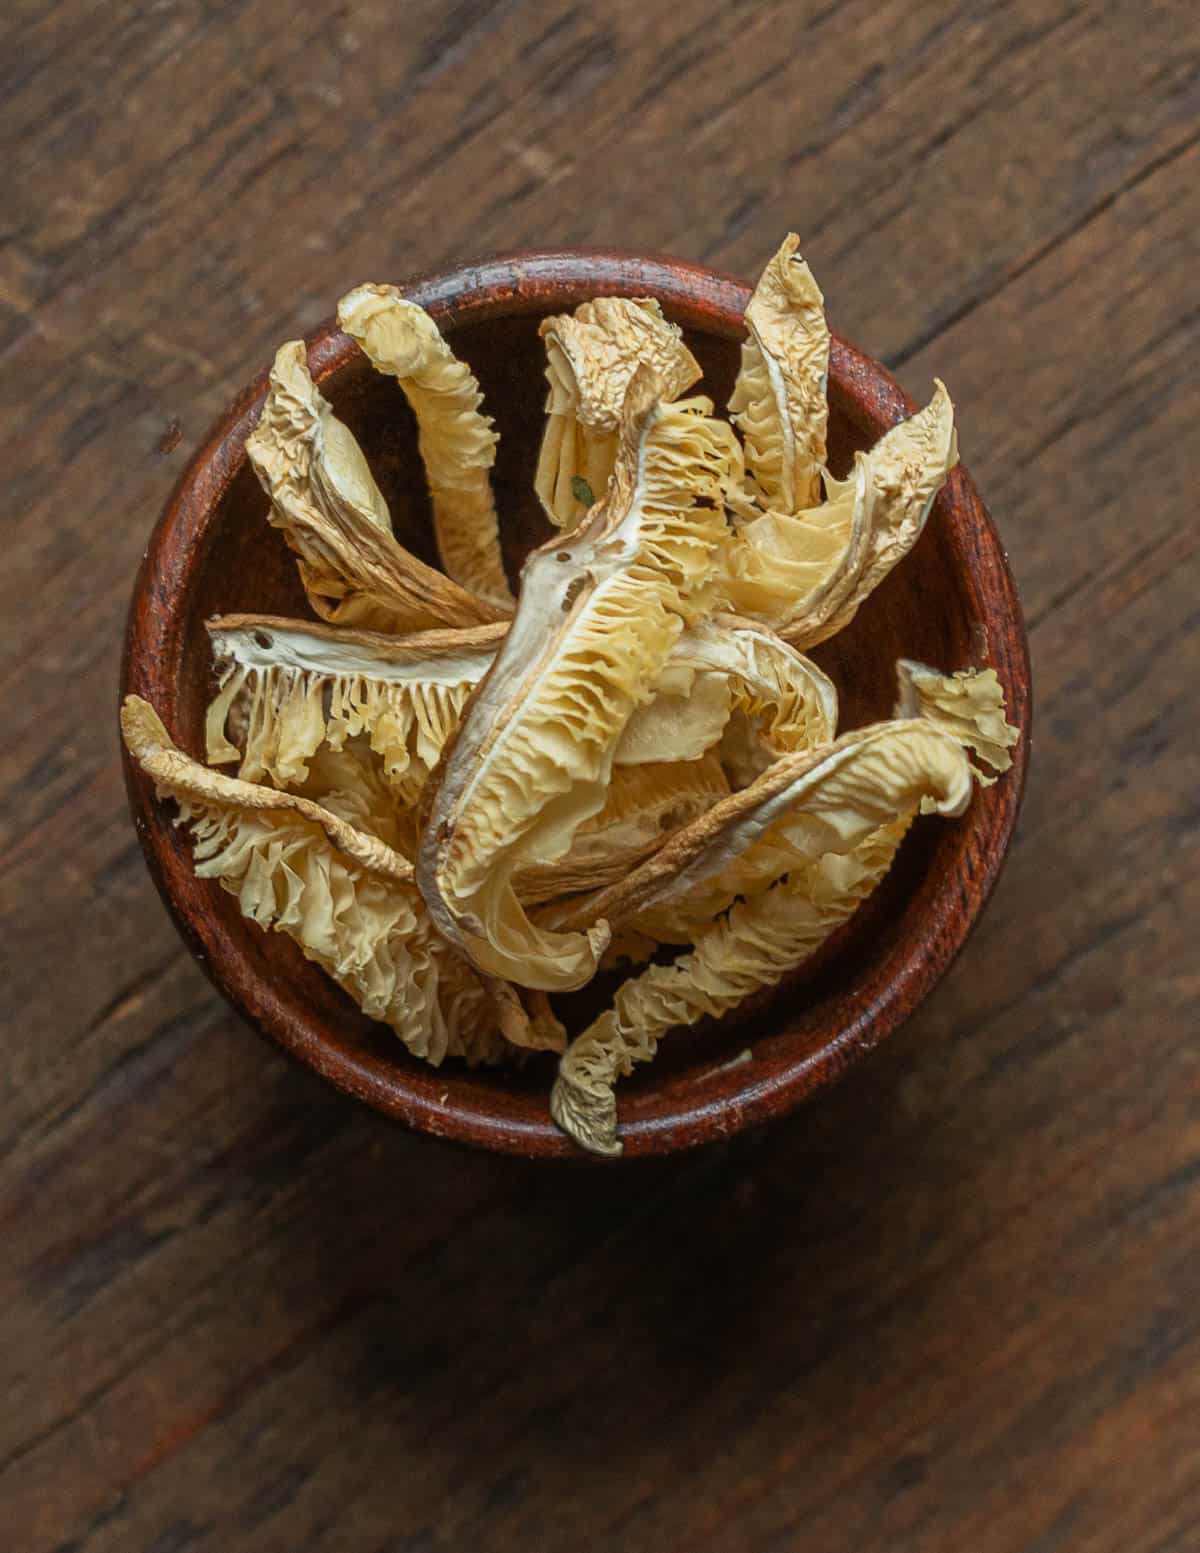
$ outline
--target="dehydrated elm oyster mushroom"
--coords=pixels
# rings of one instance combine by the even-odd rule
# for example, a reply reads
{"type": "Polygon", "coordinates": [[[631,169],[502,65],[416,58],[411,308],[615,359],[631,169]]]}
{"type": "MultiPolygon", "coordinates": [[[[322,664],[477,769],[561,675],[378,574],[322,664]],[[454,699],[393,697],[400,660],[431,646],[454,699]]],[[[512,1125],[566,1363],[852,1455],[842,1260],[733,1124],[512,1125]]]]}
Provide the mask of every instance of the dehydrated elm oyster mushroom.
{"type": "Polygon", "coordinates": [[[629,385],[640,366],[655,372],[663,399],[678,400],[702,376],[699,365],[683,341],[680,328],[666,320],[655,299],[600,298],[580,304],[572,314],[544,318],[538,331],[546,343],[548,394],[546,406],[547,419],[535,477],[535,488],[549,519],[562,528],[573,528],[595,501],[605,498],[616,458],[622,410],[629,385]]]}
{"type": "Polygon", "coordinates": [[[820,475],[826,459],[827,389],[830,341],[821,291],[798,253],[799,238],[790,233],[763,272],[745,312],[748,337],[743,346],[741,367],[729,404],[730,415],[744,438],[749,492],[765,507],[788,514],[812,506],[820,497],[820,475]]]}
{"type": "Polygon", "coordinates": [[[565,991],[581,985],[593,976],[609,935],[601,922],[580,933],[550,935],[530,921],[517,898],[512,877],[521,865],[553,862],[567,851],[577,827],[602,808],[618,739],[636,707],[647,698],[682,629],[703,614],[725,520],[717,504],[728,466],[729,426],[713,419],[706,399],[664,404],[652,371],[636,372],[627,393],[618,458],[607,498],[580,528],[534,551],[525,564],[518,610],[494,664],[476,692],[444,757],[428,807],[417,863],[417,880],[438,926],[483,970],[540,990],[565,991]]]}
{"type": "Polygon", "coordinates": [[[506,627],[497,625],[386,635],[264,616],[239,615],[220,618],[207,623],[220,685],[208,713],[208,759],[215,764],[238,760],[243,778],[286,786],[305,780],[308,760],[324,745],[339,749],[347,738],[366,735],[396,793],[414,803],[430,771],[434,768],[471,692],[490,666],[506,627]],[[231,712],[239,724],[235,743],[227,735],[231,712]]]}
{"type": "Polygon", "coordinates": [[[892,429],[869,452],[856,455],[854,469],[844,482],[825,476],[826,500],[818,506],[792,514],[770,511],[739,525],[723,551],[719,590],[731,609],[770,624],[784,639],[801,648],[816,645],[847,626],[862,602],[918,540],[934,501],[957,459],[952,403],[940,381],[929,407],[892,429]]]}
{"type": "Polygon", "coordinates": [[[216,879],[235,896],[244,915],[262,927],[284,932],[352,996],[367,1015],[391,1026],[412,1053],[437,1065],[449,1054],[474,1063],[502,1060],[506,1047],[493,1020],[491,998],[470,966],[435,932],[413,881],[412,865],[384,841],[339,817],[331,806],[210,771],[177,750],[149,704],[130,696],[122,707],[122,730],[131,755],[154,781],[159,794],[179,802],[181,822],[192,831],[197,875],[216,879]]]}
{"type": "Polygon", "coordinates": [[[490,480],[497,439],[490,417],[482,414],[479,384],[467,366],[456,358],[429,315],[390,285],[361,285],[341,299],[338,309],[338,323],[363,349],[376,369],[396,378],[417,418],[420,449],[430,493],[439,552],[449,577],[507,612],[511,610],[512,599],[501,557],[496,510],[490,480]]]}
{"type": "Polygon", "coordinates": [[[269,519],[297,554],[300,573],[311,607],[322,619],[335,623],[388,631],[483,623],[503,617],[507,611],[482,599],[410,554],[393,536],[389,511],[352,434],[336,417],[309,374],[303,342],[294,341],[279,348],[271,374],[267,399],[257,424],[246,443],[247,455],[271,501],[269,519]]]}
{"type": "Polygon", "coordinates": [[[907,818],[877,829],[847,854],[829,854],[734,905],[730,911],[698,932],[689,951],[667,965],[653,965],[620,986],[612,1005],[572,1043],[562,1058],[551,1098],[552,1113],[562,1128],[584,1148],[599,1154],[618,1155],[623,1148],[616,1134],[615,1080],[654,1056],[659,1041],[668,1031],[729,1012],[753,992],[774,985],[806,961],[835,930],[846,922],[886,872],[909,823],[907,818]]]}

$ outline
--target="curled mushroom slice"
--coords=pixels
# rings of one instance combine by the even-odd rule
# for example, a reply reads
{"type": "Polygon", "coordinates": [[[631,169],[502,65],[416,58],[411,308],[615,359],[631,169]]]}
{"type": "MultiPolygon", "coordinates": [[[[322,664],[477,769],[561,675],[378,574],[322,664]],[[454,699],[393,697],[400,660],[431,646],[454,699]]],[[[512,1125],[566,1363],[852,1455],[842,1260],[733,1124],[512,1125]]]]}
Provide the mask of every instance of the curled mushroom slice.
{"type": "Polygon", "coordinates": [[[581,528],[533,552],[525,564],[520,601],[511,628],[446,752],[429,808],[417,861],[417,880],[438,926],[485,971],[545,991],[570,990],[589,980],[609,936],[602,922],[582,933],[548,935],[529,921],[513,889],[513,873],[522,865],[554,862],[565,854],[578,827],[603,807],[617,741],[636,706],[646,700],[682,629],[703,611],[725,519],[715,505],[728,470],[731,436],[728,426],[711,418],[709,400],[662,403],[653,373],[642,366],[631,381],[610,493],[581,528]]]}
{"type": "Polygon", "coordinates": [[[720,740],[734,707],[729,676],[697,667],[688,661],[691,631],[683,631],[655,681],[653,699],[638,707],[627,722],[614,751],[615,767],[634,767],[647,762],[696,761],[720,740]]]}
{"type": "Polygon", "coordinates": [[[728,408],[745,441],[749,492],[767,507],[788,514],[814,505],[820,497],[820,473],[826,460],[827,393],[830,341],[822,295],[805,261],[798,255],[799,239],[793,232],[766,266],[745,311],[748,338],[743,345],[741,367],[728,408]]]}
{"type": "Polygon", "coordinates": [[[948,676],[912,660],[900,660],[897,665],[899,692],[896,717],[926,717],[975,752],[989,769],[971,763],[975,777],[982,785],[991,786],[1012,764],[1011,748],[1019,741],[1019,729],[1006,721],[1003,689],[993,669],[965,669],[948,676]]]}
{"type": "Polygon", "coordinates": [[[732,713],[720,740],[720,759],[734,788],[748,787],[779,755],[819,747],[835,739],[838,715],[838,696],[834,684],[815,664],[765,627],[731,617],[715,617],[706,629],[726,666],[732,689],[732,713]]]}
{"type": "Polygon", "coordinates": [[[386,777],[401,798],[414,802],[456,724],[471,691],[487,671],[506,630],[504,624],[394,636],[332,628],[267,616],[237,615],[207,623],[220,687],[208,713],[208,759],[215,763],[239,760],[241,777],[287,787],[305,781],[309,759],[324,745],[338,750],[347,739],[365,734],[382,761],[386,777]],[[237,743],[227,737],[227,727],[237,721],[237,743]]]}
{"type": "Polygon", "coordinates": [[[144,700],[130,696],[121,709],[121,727],[130,754],[155,783],[159,795],[179,802],[180,820],[192,829],[197,875],[218,879],[252,922],[288,935],[352,997],[368,1016],[390,1025],[413,1054],[437,1065],[449,1054],[474,1063],[499,1061],[509,1049],[496,1028],[491,997],[476,974],[436,932],[414,883],[412,865],[384,840],[341,816],[361,817],[362,791],[330,791],[321,803],[212,772],[176,749],[155,712],[144,700]]]}
{"type": "Polygon", "coordinates": [[[450,577],[506,612],[511,610],[512,598],[502,561],[490,472],[494,463],[497,438],[491,418],[481,413],[482,397],[477,380],[465,364],[456,358],[428,313],[390,285],[363,284],[341,299],[337,322],[360,346],[377,369],[396,378],[417,418],[420,450],[427,476],[439,553],[450,577]]]}
{"type": "Polygon", "coordinates": [[[526,907],[615,881],[669,838],[676,830],[702,816],[713,804],[729,794],[729,785],[715,753],[697,759],[644,764],[614,769],[603,809],[578,828],[569,851],[557,862],[526,867],[514,879],[518,895],[526,907]]]}
{"type": "Polygon", "coordinates": [[[767,622],[787,641],[799,647],[811,646],[835,634],[850,622],[861,603],[917,541],[935,499],[957,459],[952,402],[940,380],[927,408],[889,431],[869,453],[856,455],[854,471],[846,481],[827,479],[827,501],[795,515],[770,511],[741,525],[724,547],[720,590],[730,606],[739,613],[767,622]]]}
{"type": "Polygon", "coordinates": [[[180,751],[172,742],[153,708],[141,698],[127,695],[121,710],[121,727],[126,746],[143,770],[154,779],[160,795],[218,808],[233,814],[256,812],[294,816],[324,834],[327,844],[369,873],[392,882],[410,884],[413,878],[413,865],[380,838],[362,831],[302,794],[282,792],[209,770],[180,751]]]}
{"type": "Polygon", "coordinates": [[[365,738],[357,737],[338,748],[324,747],[310,761],[306,779],[294,791],[358,830],[378,838],[407,860],[411,861],[414,839],[410,815],[383,778],[380,763],[370,750],[365,738]]]}
{"type": "Polygon", "coordinates": [[[501,618],[507,611],[480,598],[416,558],[395,540],[386,503],[352,434],[334,415],[309,374],[304,344],[296,340],[282,346],[275,357],[266,403],[246,445],[247,455],[271,501],[269,519],[297,555],[301,578],[312,608],[325,621],[386,631],[477,624],[501,618]]]}
{"type": "Polygon", "coordinates": [[[680,328],[666,320],[657,300],[607,297],[584,302],[572,314],[547,317],[538,330],[546,342],[548,383],[547,418],[534,484],[549,519],[561,527],[574,528],[594,501],[605,498],[616,457],[622,408],[634,372],[643,362],[657,374],[662,399],[677,400],[700,378],[701,368],[683,341],[680,328]]]}
{"type": "Polygon", "coordinates": [[[549,913],[550,925],[560,931],[577,929],[599,918],[613,924],[626,922],[663,942],[684,942],[740,895],[756,894],[776,879],[829,853],[846,854],[877,827],[919,810],[953,817],[964,811],[971,794],[971,770],[960,744],[929,721],[917,719],[881,723],[843,735],[830,746],[780,758],[749,787],[716,804],[704,818],[676,833],[658,852],[616,884],[549,913]]]}
{"type": "Polygon", "coordinates": [[[812,662],[767,629],[736,617],[719,615],[684,634],[676,660],[728,676],[733,685],[734,707],[748,717],[761,720],[763,740],[773,752],[782,753],[814,748],[834,739],[838,714],[838,696],[833,682],[812,662]]]}
{"type": "Polygon", "coordinates": [[[758,623],[721,614],[699,622],[682,633],[656,682],[654,700],[636,710],[626,727],[614,756],[618,765],[651,759],[693,760],[721,741],[733,716],[746,743],[743,765],[755,764],[750,781],[778,754],[830,742],[836,730],[838,701],[834,685],[816,665],[758,623]]]}
{"type": "MultiPolygon", "coordinates": [[[[207,716],[207,757],[214,765],[238,761],[241,778],[292,788],[306,781],[309,760],[324,746],[339,750],[347,739],[367,735],[397,796],[414,803],[456,724],[469,695],[490,667],[507,629],[504,624],[391,636],[263,615],[233,615],[207,622],[219,684],[207,716]]],[[[759,764],[771,754],[829,740],[836,722],[836,694],[831,683],[811,662],[755,623],[719,616],[682,632],[655,681],[653,699],[635,710],[616,746],[616,767],[696,761],[721,739],[733,708],[754,716],[759,764]]]]}
{"type": "Polygon", "coordinates": [[[729,913],[700,931],[691,950],[668,965],[652,965],[620,986],[611,1007],[574,1041],[561,1058],[550,1107],[557,1124],[584,1148],[604,1156],[622,1153],[616,1129],[615,1081],[655,1055],[660,1038],[673,1028],[692,1025],[705,1016],[720,1017],[757,990],[773,986],[804,963],[835,930],[847,922],[888,869],[909,822],[905,818],[875,830],[847,854],[829,854],[792,873],[764,891],[734,905],[729,913]]]}

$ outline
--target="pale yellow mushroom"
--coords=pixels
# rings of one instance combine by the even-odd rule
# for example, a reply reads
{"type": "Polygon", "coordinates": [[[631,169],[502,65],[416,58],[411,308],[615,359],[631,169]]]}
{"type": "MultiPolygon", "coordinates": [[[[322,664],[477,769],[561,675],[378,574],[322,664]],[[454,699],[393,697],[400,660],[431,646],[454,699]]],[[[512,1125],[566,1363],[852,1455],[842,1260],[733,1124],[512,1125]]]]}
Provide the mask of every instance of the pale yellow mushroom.
{"type": "Polygon", "coordinates": [[[820,475],[826,461],[827,393],[830,341],[821,291],[798,252],[799,238],[790,233],[764,270],[746,310],[747,339],[743,345],[741,367],[729,404],[730,413],[745,442],[749,494],[771,510],[789,514],[814,505],[820,497],[820,475]]]}
{"type": "Polygon", "coordinates": [[[656,373],[663,399],[677,400],[700,378],[701,368],[683,341],[680,328],[666,320],[657,300],[604,297],[581,303],[572,314],[547,317],[538,329],[546,344],[548,393],[546,408],[547,420],[535,477],[535,488],[549,519],[561,528],[574,528],[594,502],[604,500],[617,455],[622,406],[635,370],[643,364],[656,373]]]}
{"type": "Polygon", "coordinates": [[[718,503],[730,463],[730,428],[711,417],[708,400],[662,403],[653,373],[641,367],[629,386],[619,455],[607,499],[581,528],[535,551],[526,563],[518,612],[489,673],[479,687],[446,753],[429,807],[417,864],[417,880],[438,926],[485,971],[543,991],[569,990],[589,980],[609,937],[603,923],[569,935],[548,935],[531,923],[515,894],[512,876],[521,865],[552,863],[565,854],[578,827],[603,807],[618,739],[636,707],[647,699],[682,630],[705,611],[716,552],[726,529],[718,503]]]}
{"type": "Polygon", "coordinates": [[[311,377],[302,340],[283,345],[276,355],[264,408],[246,444],[247,455],[271,501],[269,519],[297,554],[300,574],[311,607],[325,621],[387,631],[479,624],[501,618],[510,611],[482,599],[416,558],[394,539],[388,507],[352,434],[334,414],[311,377]]]}
{"type": "Polygon", "coordinates": [[[517,894],[526,907],[616,881],[670,838],[674,832],[701,817],[730,790],[717,754],[712,752],[697,758],[614,768],[603,808],[576,831],[570,849],[559,861],[522,868],[513,878],[517,894]]]}
{"type": "Polygon", "coordinates": [[[449,1054],[472,1063],[502,1061],[508,1048],[496,1025],[492,997],[474,971],[435,930],[414,883],[412,865],[381,837],[361,829],[363,788],[326,793],[322,803],[211,771],[177,750],[151,706],[131,695],[121,709],[122,732],[131,755],[154,782],[159,796],[176,799],[182,821],[192,832],[196,875],[215,879],[236,898],[244,915],[261,927],[283,932],[347,991],[368,1016],[390,1025],[413,1054],[437,1065],[449,1054]]]}
{"type": "Polygon", "coordinates": [[[615,884],[544,914],[548,927],[560,932],[581,929],[594,920],[626,924],[663,942],[684,942],[740,895],[757,893],[781,876],[811,863],[827,853],[847,853],[875,829],[917,809],[953,816],[963,813],[971,794],[971,769],[958,742],[926,719],[884,722],[843,735],[829,746],[779,758],[750,786],[715,804],[702,819],[676,832],[658,852],[615,884]]]}
{"type": "Polygon", "coordinates": [[[382,761],[385,776],[400,797],[414,803],[450,736],[473,689],[486,672],[506,631],[504,624],[394,636],[333,628],[267,616],[240,615],[220,618],[207,624],[220,684],[208,713],[208,759],[215,763],[240,761],[240,775],[251,781],[264,780],[286,787],[305,780],[309,760],[324,745],[339,749],[346,740],[364,734],[382,761]],[[227,728],[236,721],[237,741],[230,742],[227,728]]]}
{"type": "Polygon", "coordinates": [[[494,463],[497,438],[491,419],[481,412],[482,397],[477,380],[466,365],[455,356],[428,313],[390,285],[363,284],[342,298],[338,308],[338,323],[360,345],[376,369],[396,378],[417,419],[420,451],[429,487],[439,554],[450,577],[506,612],[511,611],[512,598],[502,560],[490,471],[494,463]]]}
{"type": "Polygon", "coordinates": [[[957,459],[953,404],[940,381],[929,407],[889,431],[869,453],[856,455],[854,470],[844,482],[826,478],[827,500],[795,515],[772,510],[739,525],[723,548],[718,588],[729,609],[770,625],[785,640],[802,649],[834,635],[851,621],[860,604],[918,540],[934,501],[957,459]]]}
{"type": "Polygon", "coordinates": [[[899,694],[895,715],[902,718],[919,716],[930,720],[982,758],[989,771],[972,763],[973,774],[982,785],[991,786],[1012,764],[1011,750],[1019,740],[1019,729],[1007,722],[1004,694],[994,669],[981,670],[970,668],[947,675],[910,659],[897,663],[899,694]]]}
{"type": "Polygon", "coordinates": [[[583,1148],[602,1155],[617,1155],[623,1150],[616,1129],[615,1081],[655,1055],[659,1040],[671,1029],[690,1025],[705,1017],[720,1017],[757,990],[773,986],[804,963],[835,930],[847,922],[887,870],[909,822],[906,817],[875,830],[847,854],[828,854],[742,902],[698,933],[690,950],[668,965],[652,965],[619,987],[612,1006],[566,1048],[552,1093],[551,1110],[556,1122],[583,1148]]]}

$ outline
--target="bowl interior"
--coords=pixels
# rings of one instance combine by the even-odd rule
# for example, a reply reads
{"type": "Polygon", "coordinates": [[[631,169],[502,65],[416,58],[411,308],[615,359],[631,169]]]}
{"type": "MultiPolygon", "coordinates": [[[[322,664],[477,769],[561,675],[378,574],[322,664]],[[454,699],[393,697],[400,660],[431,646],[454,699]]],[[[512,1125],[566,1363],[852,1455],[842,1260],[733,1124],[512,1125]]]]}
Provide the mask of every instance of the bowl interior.
{"type": "MultiPolygon", "coordinates": [[[[783,1108],[889,1029],[958,946],[977,907],[956,885],[1003,847],[1016,806],[1002,785],[979,795],[962,821],[917,823],[885,883],[811,966],[719,1022],[666,1039],[657,1060],[621,1085],[620,1108],[627,1153],[656,1152],[731,1130],[752,1116],[783,1108]]],[[[521,1072],[470,1072],[451,1062],[435,1072],[409,1056],[389,1030],[370,1021],[284,935],[264,932],[242,919],[232,896],[191,876],[187,842],[135,778],[134,798],[160,888],[218,983],[261,1028],[345,1089],[428,1130],[528,1153],[567,1153],[547,1114],[551,1060],[534,1060],[521,1072]]],[[[181,747],[202,757],[204,711],[214,688],[205,620],[217,614],[251,610],[310,618],[292,555],[266,520],[267,500],[239,450],[250,416],[228,426],[194,465],[164,523],[186,531],[172,570],[152,548],[140,586],[160,590],[159,613],[171,623],[154,664],[146,665],[131,641],[128,686],[154,701],[181,747]]],[[[960,472],[943,493],[915,550],[883,583],[844,632],[812,653],[840,689],[842,730],[891,714],[897,657],[914,657],[947,670],[993,662],[1016,702],[1024,688],[1000,638],[987,579],[995,536],[960,472]]],[[[523,299],[520,312],[443,313],[439,323],[478,377],[501,436],[494,478],[507,566],[515,581],[525,552],[550,533],[531,490],[543,420],[543,348],[537,333],[539,316],[573,304],[581,283],[576,275],[572,296],[523,299]]],[[[396,382],[375,373],[337,331],[326,331],[312,349],[315,376],[366,452],[403,544],[437,563],[413,417],[396,382]]],[[[838,475],[904,410],[902,396],[881,371],[839,343],[831,372],[830,463],[838,475]]],[[[728,282],[729,305],[699,316],[665,295],[664,307],[687,324],[688,341],[704,368],[703,390],[721,406],[728,397],[738,365],[737,317],[745,294],[728,282]]],[[[555,1003],[575,1031],[610,999],[614,977],[555,1003]]]]}

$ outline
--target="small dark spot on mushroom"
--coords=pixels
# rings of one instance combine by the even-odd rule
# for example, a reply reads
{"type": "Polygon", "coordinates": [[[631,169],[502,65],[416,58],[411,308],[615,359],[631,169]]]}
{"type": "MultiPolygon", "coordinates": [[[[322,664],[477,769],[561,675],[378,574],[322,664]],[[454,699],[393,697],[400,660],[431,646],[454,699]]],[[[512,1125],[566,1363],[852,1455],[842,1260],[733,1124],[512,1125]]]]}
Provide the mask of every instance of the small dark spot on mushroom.
{"type": "Polygon", "coordinates": [[[565,591],[562,604],[562,612],[569,613],[580,593],[586,585],[587,580],[586,576],[577,576],[570,581],[565,591]]]}
{"type": "Polygon", "coordinates": [[[568,562],[571,560],[571,556],[570,552],[565,550],[557,553],[555,558],[560,562],[568,562]]]}
{"type": "Polygon", "coordinates": [[[273,638],[269,633],[260,629],[253,631],[253,640],[259,647],[265,650],[270,650],[273,646],[273,638]]]}

